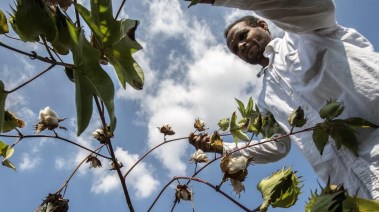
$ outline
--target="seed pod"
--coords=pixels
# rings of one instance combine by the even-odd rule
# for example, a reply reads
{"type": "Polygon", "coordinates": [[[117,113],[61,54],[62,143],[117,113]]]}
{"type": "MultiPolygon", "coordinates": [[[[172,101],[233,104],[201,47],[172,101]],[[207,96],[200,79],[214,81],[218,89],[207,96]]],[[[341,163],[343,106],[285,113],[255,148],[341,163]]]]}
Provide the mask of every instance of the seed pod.
{"type": "Polygon", "coordinates": [[[68,21],[65,15],[61,12],[59,8],[57,8],[56,11],[55,17],[55,21],[57,29],[57,35],[55,39],[51,43],[57,53],[64,55],[66,55],[69,53],[69,49],[71,41],[71,37],[69,32],[67,22],[65,21],[68,21]]]}
{"type": "Polygon", "coordinates": [[[16,33],[20,36],[21,40],[26,41],[32,42],[39,41],[39,36],[44,36],[49,41],[53,41],[55,38],[57,29],[54,20],[52,13],[47,6],[43,0],[18,0],[16,3],[16,9],[12,8],[13,12],[11,16],[10,21],[12,27],[16,33]]]}
{"type": "Polygon", "coordinates": [[[307,119],[307,118],[304,117],[304,113],[303,109],[299,106],[297,109],[292,112],[288,118],[288,120],[289,124],[293,127],[301,127],[306,123],[307,119]]]}
{"type": "Polygon", "coordinates": [[[327,104],[320,109],[319,114],[321,118],[329,120],[333,119],[337,117],[343,112],[345,107],[344,107],[342,102],[336,102],[338,101],[334,99],[333,101],[332,99],[327,101],[327,104]]]}

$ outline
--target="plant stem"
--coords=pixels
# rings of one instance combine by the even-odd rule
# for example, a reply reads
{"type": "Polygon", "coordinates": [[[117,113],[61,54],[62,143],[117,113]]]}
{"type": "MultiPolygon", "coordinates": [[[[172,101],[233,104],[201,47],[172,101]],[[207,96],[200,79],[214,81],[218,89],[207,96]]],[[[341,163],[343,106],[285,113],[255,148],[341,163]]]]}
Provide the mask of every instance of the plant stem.
{"type": "MultiPolygon", "coordinates": [[[[127,188],[126,183],[121,172],[120,167],[115,155],[111,141],[107,142],[107,144],[109,148],[109,152],[112,158],[112,160],[115,165],[116,170],[120,180],[123,190],[124,194],[128,207],[131,212],[134,212],[134,210],[130,196],[127,188]]],[[[95,96],[94,95],[95,102],[102,121],[103,127],[103,128],[106,132],[107,128],[107,125],[105,121],[104,112],[101,108],[98,98],[95,96]]]]}
{"type": "Polygon", "coordinates": [[[13,89],[9,91],[3,91],[6,93],[11,93],[23,87],[29,83],[33,81],[51,69],[55,66],[55,64],[51,64],[49,67],[35,76],[22,84],[13,89]]]}

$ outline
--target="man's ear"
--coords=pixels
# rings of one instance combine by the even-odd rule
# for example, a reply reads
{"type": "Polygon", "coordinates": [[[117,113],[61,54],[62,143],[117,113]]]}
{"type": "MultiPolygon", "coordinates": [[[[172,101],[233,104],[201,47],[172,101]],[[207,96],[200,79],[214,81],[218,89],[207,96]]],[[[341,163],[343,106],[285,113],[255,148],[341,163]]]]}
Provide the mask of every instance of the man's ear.
{"type": "Polygon", "coordinates": [[[257,22],[258,26],[262,28],[266,31],[270,30],[268,28],[268,24],[263,20],[258,20],[257,22]]]}

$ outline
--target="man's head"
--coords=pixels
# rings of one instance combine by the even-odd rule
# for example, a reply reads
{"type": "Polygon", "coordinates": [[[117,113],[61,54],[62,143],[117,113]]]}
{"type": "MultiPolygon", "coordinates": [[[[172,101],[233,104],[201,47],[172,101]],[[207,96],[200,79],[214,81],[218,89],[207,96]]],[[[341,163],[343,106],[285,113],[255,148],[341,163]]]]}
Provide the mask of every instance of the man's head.
{"type": "Polygon", "coordinates": [[[263,55],[264,50],[267,45],[271,40],[271,36],[266,22],[257,18],[253,16],[246,16],[237,20],[228,26],[224,34],[226,39],[228,48],[236,55],[245,61],[251,64],[259,64],[265,66],[268,60],[263,55]]]}

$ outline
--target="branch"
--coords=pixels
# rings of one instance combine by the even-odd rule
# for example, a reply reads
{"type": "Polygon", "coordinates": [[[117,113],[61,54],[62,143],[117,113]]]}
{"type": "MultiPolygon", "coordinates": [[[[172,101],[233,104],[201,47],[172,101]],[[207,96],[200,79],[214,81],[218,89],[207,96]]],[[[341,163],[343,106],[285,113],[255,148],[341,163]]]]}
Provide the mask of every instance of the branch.
{"type": "Polygon", "coordinates": [[[23,87],[29,83],[33,81],[51,69],[55,66],[55,64],[51,64],[48,68],[38,74],[34,77],[25,82],[24,83],[9,91],[3,91],[6,93],[11,93],[23,87]]]}
{"type": "MultiPolygon", "coordinates": [[[[121,183],[122,185],[123,190],[124,194],[128,207],[131,212],[134,212],[134,210],[130,196],[127,188],[126,183],[121,172],[119,164],[115,156],[114,151],[112,145],[111,141],[107,142],[107,146],[109,150],[109,152],[112,158],[113,164],[115,164],[115,167],[121,183]]],[[[105,121],[104,112],[101,108],[98,98],[95,96],[94,95],[95,102],[102,121],[104,131],[105,130],[107,129],[107,125],[105,121]]]]}
{"type": "Polygon", "coordinates": [[[57,65],[63,66],[69,68],[73,68],[74,66],[73,64],[69,64],[61,62],[58,62],[50,59],[46,57],[39,56],[36,52],[32,51],[32,53],[30,53],[16,49],[16,48],[9,46],[1,42],[0,41],[0,46],[1,46],[8,49],[21,54],[28,56],[32,59],[37,59],[44,62],[52,64],[57,65]]]}
{"type": "Polygon", "coordinates": [[[204,184],[214,189],[214,190],[222,195],[238,206],[245,211],[250,211],[248,212],[252,211],[250,210],[237,201],[235,200],[227,194],[219,189],[214,185],[201,179],[192,177],[188,177],[178,176],[180,177],[175,177],[170,180],[163,188],[158,195],[150,207],[149,207],[148,211],[152,211],[151,210],[159,198],[163,193],[166,188],[174,181],[180,179],[187,179],[190,181],[196,181],[204,184]]]}
{"type": "MultiPolygon", "coordinates": [[[[110,160],[112,160],[112,158],[106,156],[96,152],[90,149],[72,141],[65,138],[61,137],[57,135],[53,136],[43,135],[23,135],[22,139],[23,138],[53,138],[61,140],[69,143],[79,147],[88,151],[103,158],[110,160]]],[[[0,137],[12,137],[17,138],[21,136],[9,135],[1,135],[0,133],[0,137]]]]}

